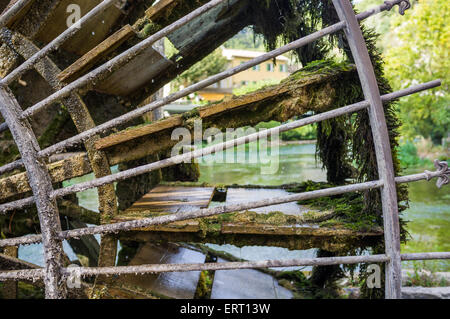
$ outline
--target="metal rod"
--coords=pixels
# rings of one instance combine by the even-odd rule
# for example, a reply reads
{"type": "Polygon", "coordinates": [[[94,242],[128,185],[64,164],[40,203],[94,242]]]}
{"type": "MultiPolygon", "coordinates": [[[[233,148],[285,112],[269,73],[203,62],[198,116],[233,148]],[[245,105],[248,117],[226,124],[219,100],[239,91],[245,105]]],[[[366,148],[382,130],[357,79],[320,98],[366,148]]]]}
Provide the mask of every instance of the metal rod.
{"type": "Polygon", "coordinates": [[[63,253],[62,242],[59,238],[58,234],[61,230],[58,208],[55,200],[51,198],[51,192],[53,191],[51,178],[48,172],[47,167],[38,157],[39,145],[28,121],[21,121],[17,118],[21,111],[20,107],[9,88],[2,87],[0,90],[0,110],[1,114],[7,123],[9,127],[23,160],[27,173],[28,180],[33,193],[38,213],[42,235],[42,241],[44,245],[45,279],[44,277],[46,298],[64,298],[66,294],[65,286],[62,283],[62,274],[60,270],[63,259],[63,253]]]}
{"type": "MultiPolygon", "coordinates": [[[[364,109],[368,106],[368,101],[362,101],[357,103],[334,110],[309,117],[305,119],[301,119],[284,125],[284,128],[277,127],[267,131],[258,133],[263,136],[267,136],[267,132],[274,131],[282,132],[282,131],[307,125],[323,120],[348,113],[364,109]]],[[[77,191],[84,190],[99,184],[106,183],[111,183],[115,181],[115,178],[126,178],[147,172],[148,169],[153,170],[167,166],[158,166],[155,169],[155,165],[166,165],[168,166],[176,164],[173,160],[173,157],[165,160],[138,167],[133,169],[104,177],[102,180],[96,180],[86,183],[94,183],[92,184],[79,184],[73,185],[79,188],[77,189],[64,189],[60,192],[77,191]],[[172,162],[167,162],[172,159],[172,162]]],[[[382,100],[385,102],[398,98],[405,95],[416,93],[429,88],[439,86],[441,82],[438,80],[418,85],[382,96],[382,100]]],[[[18,207],[22,208],[33,203],[33,198],[32,197],[21,200],[0,205],[0,213],[9,211],[18,207]]],[[[252,135],[241,137],[240,140],[242,141],[252,135]]],[[[226,143],[222,143],[209,148],[218,147],[226,143]]],[[[231,145],[232,142],[236,143],[236,139],[227,142],[231,145]]],[[[63,196],[63,194],[56,193],[54,196],[63,196]]],[[[188,154],[194,153],[192,152],[183,155],[189,158],[188,154]]],[[[427,175],[423,175],[420,179],[424,179],[427,175]]],[[[208,155],[204,153],[206,148],[203,151],[202,155],[208,155]]],[[[234,147],[234,145],[228,147],[234,147]]]]}
{"type": "MultiPolygon", "coordinates": [[[[368,101],[364,101],[326,112],[278,126],[274,128],[245,136],[198,150],[175,156],[156,162],[134,168],[83,183],[76,184],[62,189],[55,190],[52,196],[56,198],[82,191],[92,188],[115,182],[146,173],[159,169],[181,163],[185,162],[189,162],[193,159],[205,156],[244,144],[258,140],[260,138],[264,138],[297,128],[343,115],[361,110],[368,106],[368,101]]],[[[396,95],[392,94],[391,97],[396,95]]]]}
{"type": "Polygon", "coordinates": [[[343,28],[344,23],[339,23],[334,25],[300,39],[280,48],[263,55],[240,65],[234,68],[225,71],[188,87],[178,92],[139,108],[100,125],[94,128],[81,133],[75,136],[55,144],[43,150],[39,155],[44,157],[61,151],[67,147],[73,146],[81,142],[95,134],[103,133],[122,124],[126,123],[148,112],[161,107],[167,104],[177,100],[221,80],[248,69],[265,61],[271,59],[284,53],[315,41],[323,36],[337,31],[343,28]]]}
{"type": "MultiPolygon", "coordinates": [[[[291,195],[275,198],[256,201],[239,204],[228,205],[205,209],[197,211],[180,213],[156,217],[117,223],[110,225],[104,225],[67,231],[59,233],[60,239],[65,239],[87,235],[114,233],[125,230],[134,230],[140,228],[196,218],[208,217],[225,213],[251,209],[261,207],[326,196],[336,195],[338,194],[376,188],[381,186],[380,181],[374,181],[358,184],[354,184],[350,185],[291,195]]],[[[17,246],[17,245],[38,243],[42,240],[41,235],[33,235],[29,236],[25,236],[9,239],[0,240],[0,247],[17,246]]],[[[445,172],[441,170],[436,171],[423,174],[421,179],[429,180],[433,178],[441,178],[445,172]]],[[[396,177],[396,183],[403,183],[409,181],[409,176],[396,177]]],[[[417,174],[411,175],[415,181],[419,180],[417,174]]]]}
{"type": "Polygon", "coordinates": [[[370,104],[369,113],[371,128],[374,140],[377,162],[379,178],[383,181],[383,186],[381,189],[381,197],[383,213],[385,243],[386,255],[390,257],[386,269],[386,276],[385,295],[387,299],[401,299],[401,271],[400,248],[400,231],[398,213],[397,193],[389,135],[382,102],[375,74],[364,38],[351,4],[348,0],[332,0],[341,21],[345,21],[346,25],[345,32],[353,57],[355,61],[365,98],[370,104]]]}
{"type": "MultiPolygon", "coordinates": [[[[233,75],[241,72],[272,58],[289,51],[315,41],[324,35],[334,32],[342,28],[344,24],[340,24],[327,28],[296,41],[288,45],[275,50],[228,70],[201,81],[173,94],[134,110],[116,118],[59,143],[53,145],[42,151],[42,156],[47,156],[57,152],[67,147],[77,144],[95,134],[103,133],[122,124],[126,123],[146,113],[155,109],[160,108],[167,104],[177,100],[201,89],[233,75]]],[[[26,111],[30,110],[29,107],[26,111]]]]}
{"type": "MultiPolygon", "coordinates": [[[[65,41],[69,39],[79,31],[84,24],[114,4],[118,0],[104,0],[85,15],[76,23],[67,29],[38,52],[28,59],[22,64],[9,74],[0,81],[0,85],[3,86],[11,84],[13,81],[22,75],[28,70],[32,68],[38,61],[47,55],[51,52],[58,49],[65,41]]],[[[0,31],[2,33],[10,31],[4,29],[0,31]]]]}
{"type": "Polygon", "coordinates": [[[125,64],[156,42],[169,34],[185,25],[195,18],[227,0],[213,0],[197,9],[180,19],[137,44],[121,54],[105,63],[96,69],[76,80],[59,91],[54,93],[42,101],[24,111],[21,117],[22,119],[32,115],[41,109],[50,105],[57,100],[69,95],[69,94],[78,89],[93,82],[101,79],[115,69],[125,64]]]}
{"type": "Polygon", "coordinates": [[[19,160],[14,161],[10,163],[4,165],[0,167],[0,175],[13,170],[16,169],[22,168],[23,166],[23,162],[20,158],[19,160]]]}

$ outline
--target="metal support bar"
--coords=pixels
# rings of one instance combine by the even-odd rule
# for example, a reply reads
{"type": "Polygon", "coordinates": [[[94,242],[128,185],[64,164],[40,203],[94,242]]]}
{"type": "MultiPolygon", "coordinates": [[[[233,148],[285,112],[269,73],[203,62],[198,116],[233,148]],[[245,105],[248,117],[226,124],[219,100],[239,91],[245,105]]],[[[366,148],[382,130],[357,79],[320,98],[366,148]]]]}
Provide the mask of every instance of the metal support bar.
{"type": "MultiPolygon", "coordinates": [[[[200,271],[207,270],[251,269],[277,267],[309,266],[328,265],[367,263],[385,262],[389,259],[384,255],[369,255],[367,256],[355,256],[335,257],[311,258],[288,260],[271,260],[259,261],[237,262],[205,263],[179,264],[156,264],[133,266],[101,267],[87,267],[65,268],[62,271],[68,276],[75,274],[83,277],[87,276],[110,275],[139,274],[155,273],[178,272],[200,271]]],[[[42,270],[27,270],[29,271],[19,270],[17,271],[8,271],[0,272],[0,280],[23,279],[37,279],[42,276],[42,270]]]]}
{"type": "Polygon", "coordinates": [[[62,243],[58,235],[61,230],[61,226],[59,220],[58,208],[55,200],[50,197],[53,190],[50,176],[46,168],[45,163],[40,160],[37,155],[39,146],[35,136],[30,126],[27,121],[21,121],[18,119],[21,109],[10,90],[6,88],[0,88],[0,111],[10,129],[18,148],[27,171],[28,180],[33,192],[40,222],[42,237],[42,241],[44,245],[45,275],[44,281],[46,289],[45,293],[47,298],[64,298],[66,294],[65,287],[62,283],[63,276],[60,270],[63,259],[63,252],[62,243]]]}
{"type": "MultiPolygon", "coordinates": [[[[39,157],[45,157],[61,151],[68,147],[73,146],[83,141],[96,134],[104,133],[120,125],[128,122],[148,112],[184,97],[205,87],[271,59],[289,51],[293,50],[313,42],[326,35],[339,31],[345,27],[344,21],[333,25],[311,34],[247,62],[206,79],[188,87],[161,100],[156,101],[132,111],[68,139],[55,144],[45,149],[39,153],[39,157]]],[[[34,113],[33,108],[39,109],[49,105],[53,102],[67,95],[86,84],[98,79],[103,74],[107,74],[112,67],[117,67],[124,58],[130,59],[136,52],[140,52],[138,46],[146,47],[161,38],[160,33],[165,34],[177,29],[175,22],[122,54],[70,84],[63,89],[53,94],[43,101],[27,109],[22,115],[26,117],[34,113]]],[[[357,16],[363,19],[380,12],[392,8],[384,4],[380,6],[362,13],[357,16]]],[[[12,167],[16,168],[21,166],[20,160],[18,160],[0,168],[0,174],[7,172],[12,167]]],[[[400,0],[396,0],[393,2],[400,2],[400,0]]]]}
{"type": "MultiPolygon", "coordinates": [[[[177,164],[186,161],[230,148],[256,140],[261,137],[265,138],[271,135],[311,124],[338,116],[364,109],[370,104],[366,101],[362,101],[357,103],[330,111],[322,113],[292,122],[261,132],[235,139],[206,148],[173,157],[110,175],[84,183],[77,184],[66,188],[57,190],[52,196],[59,197],[91,188],[97,187],[102,185],[129,178],[155,170],[177,164]]],[[[440,85],[440,81],[436,80],[385,95],[381,98],[384,102],[392,100],[404,95],[415,93],[432,87],[440,85]]],[[[6,204],[0,205],[0,213],[9,211],[15,208],[14,201],[6,204]]],[[[26,204],[32,204],[33,200],[29,198],[16,203],[22,207],[26,204]]]]}
{"type": "Polygon", "coordinates": [[[344,30],[352,53],[356,64],[363,91],[366,99],[370,102],[369,113],[370,121],[376,152],[379,177],[383,184],[381,191],[381,196],[383,211],[385,242],[386,254],[389,258],[389,262],[386,263],[386,278],[385,295],[387,299],[397,299],[401,298],[401,270],[400,247],[400,232],[398,211],[397,194],[390,141],[382,102],[380,95],[376,77],[366,45],[365,41],[351,4],[348,0],[332,0],[341,21],[345,21],[347,26],[344,30]]]}

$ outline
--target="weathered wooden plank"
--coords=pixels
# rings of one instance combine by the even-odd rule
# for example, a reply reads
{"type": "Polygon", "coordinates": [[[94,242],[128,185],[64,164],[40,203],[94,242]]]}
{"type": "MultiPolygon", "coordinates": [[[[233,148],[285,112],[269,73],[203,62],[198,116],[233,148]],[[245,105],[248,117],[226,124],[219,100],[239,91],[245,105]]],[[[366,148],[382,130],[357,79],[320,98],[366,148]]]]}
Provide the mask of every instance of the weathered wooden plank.
{"type": "MultiPolygon", "coordinates": [[[[290,77],[282,83],[268,87],[255,92],[240,96],[235,96],[218,103],[199,108],[198,112],[205,127],[234,128],[250,125],[255,125],[260,122],[272,120],[285,121],[297,115],[301,115],[309,111],[325,111],[335,106],[336,90],[332,81],[336,81],[336,77],[342,77],[349,79],[356,76],[355,70],[350,65],[347,71],[324,74],[310,74],[303,77],[296,75],[290,77]]],[[[161,121],[134,128],[130,128],[126,130],[101,139],[95,144],[98,149],[105,149],[113,146],[117,146],[108,152],[111,163],[120,162],[122,157],[133,153],[140,157],[145,156],[146,152],[156,152],[154,148],[169,148],[176,143],[170,137],[173,129],[180,126],[189,127],[181,115],[177,115],[161,121]],[[130,142],[129,149],[123,144],[130,142]]]]}
{"type": "MultiPolygon", "coordinates": [[[[6,25],[8,27],[10,27],[16,22],[23,18],[28,11],[36,0],[32,0],[28,2],[22,7],[21,7],[19,11],[10,19],[6,25]]],[[[4,6],[4,2],[9,2],[4,9],[5,10],[1,13],[3,14],[6,10],[8,10],[17,2],[19,2],[16,0],[12,0],[14,1],[2,1],[4,6]]]]}
{"type": "MultiPolygon", "coordinates": [[[[242,127],[248,125],[255,125],[260,122],[272,120],[285,121],[296,115],[301,115],[310,110],[321,112],[335,108],[336,92],[335,86],[338,81],[350,81],[357,76],[354,68],[347,68],[347,71],[337,70],[328,74],[298,75],[277,86],[265,88],[257,92],[227,100],[201,109],[207,116],[203,118],[203,128],[216,127],[220,129],[242,127]],[[263,97],[262,101],[250,102],[258,99],[263,97]],[[208,111],[208,107],[214,108],[214,111],[208,111]],[[274,92],[285,92],[278,95],[274,92]],[[234,106],[242,103],[242,107],[234,106]],[[289,88],[288,92],[283,88],[289,88]]],[[[189,129],[194,118],[185,119],[179,115],[146,125],[128,129],[101,139],[94,144],[97,149],[103,149],[107,152],[110,166],[124,162],[137,159],[169,149],[179,141],[170,140],[173,128],[184,126],[189,129]]],[[[62,161],[57,165],[66,167],[54,173],[54,169],[49,167],[53,182],[60,181],[87,174],[92,171],[87,159],[79,156],[62,161]]],[[[26,179],[24,174],[20,177],[16,175],[0,181],[0,199],[29,190],[26,184],[26,179]]]]}
{"type": "Polygon", "coordinates": [[[70,66],[61,72],[58,76],[59,80],[66,83],[70,83],[79,77],[85,74],[91,67],[116,49],[122,44],[136,34],[132,27],[130,25],[126,25],[91,50],[75,62],[70,66]]]}
{"type": "Polygon", "coordinates": [[[63,280],[60,268],[63,260],[62,258],[64,253],[61,240],[55,235],[61,228],[56,200],[49,198],[53,189],[50,176],[42,159],[38,158],[39,145],[29,123],[18,119],[18,115],[22,110],[10,89],[2,88],[0,91],[0,111],[7,124],[20,152],[33,193],[38,213],[44,245],[45,274],[44,278],[46,299],[64,298],[66,295],[66,287],[62,284],[63,280]]]}
{"type": "Polygon", "coordinates": [[[358,235],[369,236],[380,236],[383,232],[359,232],[348,229],[342,229],[319,227],[321,228],[313,227],[306,227],[303,225],[292,225],[288,227],[284,225],[251,224],[243,223],[238,224],[234,223],[222,223],[221,233],[226,234],[240,234],[257,235],[255,234],[264,235],[278,235],[301,236],[332,236],[336,237],[343,236],[345,237],[358,235]]]}
{"type": "Polygon", "coordinates": [[[181,114],[176,116],[173,116],[151,124],[145,125],[130,129],[122,131],[118,133],[110,135],[97,141],[95,145],[97,149],[103,149],[143,136],[155,133],[169,128],[173,128],[182,125],[183,121],[181,114]]]}
{"type": "Polygon", "coordinates": [[[181,187],[157,186],[135,203],[125,212],[130,211],[142,210],[159,212],[162,211],[175,213],[183,211],[208,207],[214,192],[214,187],[201,188],[195,187],[181,187]]]}
{"type": "Polygon", "coordinates": [[[159,2],[149,8],[145,13],[146,18],[150,20],[155,20],[164,15],[166,11],[176,5],[180,1],[178,0],[160,0],[159,2]]]}
{"type": "MultiPolygon", "coordinates": [[[[17,299],[18,285],[18,283],[14,281],[8,281],[3,283],[3,286],[0,292],[3,299],[17,299]]],[[[18,247],[14,246],[10,247],[5,247],[3,251],[5,255],[10,257],[12,258],[8,260],[9,262],[17,260],[18,254],[18,247]]],[[[1,255],[3,254],[0,254],[0,269],[5,269],[3,264],[2,266],[2,260],[3,262],[1,255]]]]}
{"type": "MultiPolygon", "coordinates": [[[[283,214],[279,212],[262,213],[243,211],[220,216],[216,216],[199,219],[191,219],[183,221],[178,221],[167,224],[140,228],[139,232],[147,231],[177,233],[195,233],[200,237],[216,235],[257,235],[306,237],[308,236],[329,237],[376,236],[382,235],[382,230],[378,229],[362,232],[346,228],[342,225],[330,228],[326,227],[317,227],[319,222],[335,217],[334,211],[316,212],[312,214],[295,215],[283,214]]],[[[200,187],[174,186],[165,185],[156,187],[147,195],[159,195],[154,197],[144,197],[114,219],[113,223],[127,221],[161,215],[182,213],[183,205],[191,206],[195,204],[209,206],[210,196],[207,201],[199,199],[199,195],[205,197],[204,190],[211,196],[215,187],[204,188],[200,187]]],[[[245,201],[244,197],[241,201],[245,201]]]]}
{"type": "MultiPolygon", "coordinates": [[[[63,49],[81,56],[90,50],[105,39],[118,19],[123,15],[122,11],[116,6],[111,6],[102,13],[85,24],[73,38],[62,46],[63,49]]],[[[72,12],[67,12],[69,5],[78,5],[81,10],[81,16],[83,16],[101,2],[101,0],[61,0],[57,7],[53,11],[46,24],[41,28],[36,36],[37,39],[47,44],[68,28],[67,20],[72,12]]]]}

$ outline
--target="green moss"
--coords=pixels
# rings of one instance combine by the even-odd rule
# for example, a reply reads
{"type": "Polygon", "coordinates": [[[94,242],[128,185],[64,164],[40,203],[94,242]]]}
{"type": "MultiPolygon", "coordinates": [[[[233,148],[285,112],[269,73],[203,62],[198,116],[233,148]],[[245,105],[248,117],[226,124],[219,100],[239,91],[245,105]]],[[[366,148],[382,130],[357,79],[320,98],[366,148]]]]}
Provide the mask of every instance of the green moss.
{"type": "Polygon", "coordinates": [[[19,281],[18,284],[18,293],[17,298],[20,299],[44,299],[45,297],[45,293],[44,288],[37,287],[31,284],[19,281]]]}

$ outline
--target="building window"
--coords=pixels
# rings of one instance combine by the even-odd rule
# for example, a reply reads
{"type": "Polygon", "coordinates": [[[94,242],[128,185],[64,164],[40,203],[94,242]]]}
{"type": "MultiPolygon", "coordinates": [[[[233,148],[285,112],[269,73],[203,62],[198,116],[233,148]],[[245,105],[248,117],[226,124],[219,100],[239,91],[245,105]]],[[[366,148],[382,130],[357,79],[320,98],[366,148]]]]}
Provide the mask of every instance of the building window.
{"type": "Polygon", "coordinates": [[[260,71],[260,65],[255,65],[257,66],[253,66],[252,70],[255,71],[260,71]]]}
{"type": "Polygon", "coordinates": [[[285,64],[281,64],[280,67],[280,72],[287,72],[287,65],[285,64]]]}
{"type": "Polygon", "coordinates": [[[269,72],[273,72],[274,71],[274,67],[273,63],[268,63],[267,66],[267,71],[269,72]]]}

